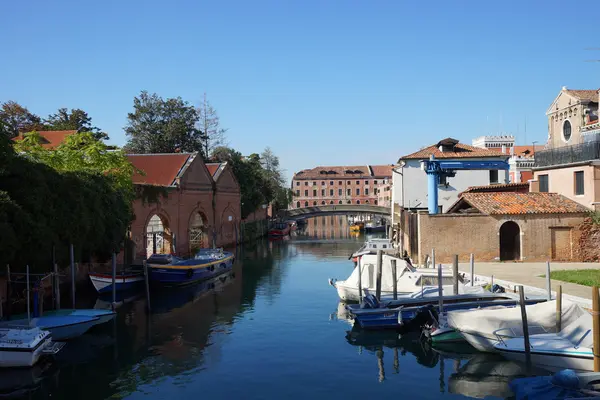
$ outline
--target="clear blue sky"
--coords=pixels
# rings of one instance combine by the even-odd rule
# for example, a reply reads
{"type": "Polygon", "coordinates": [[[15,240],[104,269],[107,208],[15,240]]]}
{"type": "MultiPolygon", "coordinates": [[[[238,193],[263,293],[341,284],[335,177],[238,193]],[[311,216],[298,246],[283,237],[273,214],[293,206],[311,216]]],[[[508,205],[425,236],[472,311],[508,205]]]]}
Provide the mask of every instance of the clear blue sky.
{"type": "Polygon", "coordinates": [[[3,39],[0,67],[0,101],[15,100],[43,117],[61,107],[82,108],[91,115],[95,124],[108,132],[113,143],[121,145],[127,141],[122,129],[134,98],[142,89],[168,97],[179,96],[197,105],[205,92],[218,110],[231,146],[248,155],[270,145],[290,175],[295,171],[319,165],[394,163],[400,156],[449,136],[469,143],[473,137],[505,131],[517,135],[518,143],[525,144],[524,124],[527,119],[526,142],[547,140],[546,110],[563,85],[581,89],[600,88],[600,63],[585,63],[584,59],[600,59],[600,51],[585,51],[586,47],[600,47],[600,26],[593,22],[593,3],[584,8],[556,0],[450,1],[330,1],[326,0],[268,1],[59,1],[22,1],[4,1],[0,6],[0,35],[3,39]]]}

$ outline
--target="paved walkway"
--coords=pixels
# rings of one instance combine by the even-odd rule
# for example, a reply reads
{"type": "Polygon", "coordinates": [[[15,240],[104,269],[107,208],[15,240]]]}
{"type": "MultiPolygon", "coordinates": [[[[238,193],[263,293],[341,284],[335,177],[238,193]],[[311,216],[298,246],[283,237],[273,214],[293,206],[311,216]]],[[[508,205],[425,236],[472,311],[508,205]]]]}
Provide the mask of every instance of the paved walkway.
{"type": "MultiPolygon", "coordinates": [[[[491,277],[493,275],[495,280],[502,280],[524,285],[535,287],[546,290],[546,263],[515,263],[511,262],[501,263],[502,262],[479,263],[475,262],[475,275],[491,277]]],[[[551,284],[553,293],[561,284],[563,293],[587,299],[591,299],[591,287],[570,283],[555,280],[551,280],[551,284]]],[[[563,263],[553,262],[551,265],[551,271],[559,270],[582,269],[600,269],[600,263],[563,263]]],[[[470,267],[468,263],[459,263],[459,271],[466,273],[468,277],[470,273],[470,267]]]]}

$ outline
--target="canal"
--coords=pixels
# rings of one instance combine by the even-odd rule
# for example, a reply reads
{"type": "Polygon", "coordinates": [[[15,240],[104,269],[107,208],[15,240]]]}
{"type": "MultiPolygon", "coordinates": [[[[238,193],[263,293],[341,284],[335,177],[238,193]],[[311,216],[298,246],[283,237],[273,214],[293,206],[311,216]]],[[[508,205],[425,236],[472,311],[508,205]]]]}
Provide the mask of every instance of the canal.
{"type": "MultiPolygon", "coordinates": [[[[489,395],[501,398],[507,396],[505,375],[519,373],[520,366],[487,356],[476,355],[457,347],[435,352],[416,335],[400,336],[394,332],[369,334],[355,330],[338,313],[337,293],[328,283],[329,277],[346,278],[354,268],[348,257],[364,240],[363,235],[350,235],[345,217],[321,217],[309,221],[307,227],[287,240],[258,242],[239,249],[234,272],[214,281],[187,288],[152,294],[153,311],[148,317],[144,295],[124,297],[115,323],[95,330],[69,344],[53,363],[42,363],[32,370],[1,371],[0,384],[2,393],[24,398],[91,399],[121,398],[130,399],[185,399],[189,398],[240,399],[375,398],[436,399],[441,397],[452,399],[489,395]]],[[[102,299],[93,298],[87,306],[105,307],[102,299]]]]}

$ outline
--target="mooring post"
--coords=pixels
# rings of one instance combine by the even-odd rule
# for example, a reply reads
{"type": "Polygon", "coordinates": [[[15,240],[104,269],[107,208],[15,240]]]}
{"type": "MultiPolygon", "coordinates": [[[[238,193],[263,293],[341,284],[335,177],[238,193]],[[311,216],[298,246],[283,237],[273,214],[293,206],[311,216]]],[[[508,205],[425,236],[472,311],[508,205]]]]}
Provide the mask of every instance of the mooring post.
{"type": "Polygon", "coordinates": [[[56,286],[55,288],[56,292],[55,297],[55,310],[59,310],[61,305],[60,296],[60,277],[58,271],[58,265],[56,262],[54,265],[54,273],[56,286]]]}
{"type": "Polygon", "coordinates": [[[383,250],[378,250],[377,253],[377,266],[376,287],[376,297],[379,301],[381,298],[381,288],[382,274],[383,250]]]}
{"type": "Polygon", "coordinates": [[[26,268],[26,282],[27,288],[26,292],[27,296],[27,311],[28,323],[32,322],[31,321],[30,308],[30,289],[29,284],[30,286],[29,273],[29,265],[27,265],[26,268]]]}
{"type": "MultiPolygon", "coordinates": [[[[439,308],[438,312],[440,316],[441,315],[443,311],[443,295],[442,274],[442,264],[440,263],[438,267],[438,288],[439,298],[438,300],[439,308]]],[[[423,277],[420,278],[423,279],[423,277]]]]}
{"type": "Polygon", "coordinates": [[[397,301],[397,263],[396,265],[397,260],[394,258],[395,259],[391,259],[392,274],[393,284],[393,299],[397,301]]]}
{"type": "Polygon", "coordinates": [[[470,273],[471,277],[470,282],[471,282],[471,286],[474,286],[474,255],[472,252],[470,255],[470,273]]]}
{"type": "Polygon", "coordinates": [[[116,306],[116,253],[113,252],[112,255],[112,307],[113,311],[115,310],[116,306]]]}
{"type": "Polygon", "coordinates": [[[72,308],[75,309],[76,296],[75,279],[75,271],[74,252],[74,248],[73,244],[70,244],[70,257],[71,279],[71,286],[72,292],[71,290],[72,300],[72,308]]]}
{"type": "Polygon", "coordinates": [[[556,332],[560,332],[561,330],[562,316],[562,285],[559,285],[557,290],[556,303],[556,332]]]}
{"type": "Polygon", "coordinates": [[[525,302],[525,297],[523,285],[519,285],[520,306],[521,312],[522,325],[524,341],[524,349],[526,358],[526,362],[528,369],[531,364],[530,346],[529,337],[528,324],[526,307],[525,302]]]}
{"type": "Polygon", "coordinates": [[[147,310],[150,314],[151,310],[150,296],[149,277],[149,272],[147,264],[145,260],[143,262],[145,281],[146,290],[147,304],[147,310]]]}
{"type": "Polygon", "coordinates": [[[494,277],[495,276],[491,275],[491,282],[490,291],[493,292],[494,292],[494,277]]]}
{"type": "Polygon", "coordinates": [[[358,273],[358,284],[359,298],[359,302],[362,303],[362,297],[363,299],[362,293],[363,295],[362,284],[362,270],[361,266],[362,262],[361,257],[358,257],[357,263],[358,273]]]}
{"type": "Polygon", "coordinates": [[[594,366],[594,372],[600,372],[600,295],[599,291],[598,286],[593,286],[592,291],[592,305],[593,327],[593,344],[594,366]]]}
{"type": "Polygon", "coordinates": [[[12,299],[11,284],[11,279],[10,266],[11,265],[7,264],[7,292],[6,290],[7,296],[6,302],[7,304],[7,308],[6,312],[7,316],[7,319],[10,320],[11,314],[12,299]]]}
{"type": "Polygon", "coordinates": [[[385,379],[385,374],[383,358],[384,354],[383,350],[383,346],[381,349],[377,350],[376,354],[378,362],[379,376],[379,381],[380,383],[384,381],[385,379]]]}
{"type": "Polygon", "coordinates": [[[453,291],[454,295],[458,295],[459,287],[459,282],[458,261],[458,255],[454,255],[453,260],[453,291]]]}
{"type": "Polygon", "coordinates": [[[551,287],[550,268],[550,263],[551,262],[547,261],[546,266],[546,277],[547,295],[547,299],[550,300],[551,300],[552,297],[551,292],[551,287]]]}
{"type": "Polygon", "coordinates": [[[431,268],[435,268],[436,265],[435,260],[435,251],[433,248],[431,251],[431,268]]]}

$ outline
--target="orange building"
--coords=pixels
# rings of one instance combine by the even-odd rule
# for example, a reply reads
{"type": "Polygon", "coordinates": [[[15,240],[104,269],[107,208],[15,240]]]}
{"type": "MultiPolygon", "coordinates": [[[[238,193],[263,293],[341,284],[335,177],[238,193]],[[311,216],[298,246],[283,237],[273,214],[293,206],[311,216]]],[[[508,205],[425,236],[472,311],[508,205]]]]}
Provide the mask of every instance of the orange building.
{"type": "Polygon", "coordinates": [[[362,166],[335,166],[329,167],[321,166],[311,169],[302,170],[294,174],[292,181],[293,201],[289,208],[301,208],[320,205],[347,204],[378,204],[378,191],[383,181],[391,181],[392,171],[392,165],[364,165],[362,166]]]}

